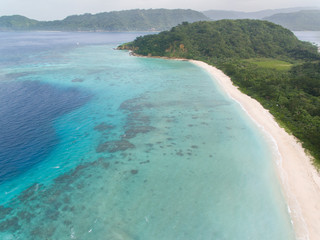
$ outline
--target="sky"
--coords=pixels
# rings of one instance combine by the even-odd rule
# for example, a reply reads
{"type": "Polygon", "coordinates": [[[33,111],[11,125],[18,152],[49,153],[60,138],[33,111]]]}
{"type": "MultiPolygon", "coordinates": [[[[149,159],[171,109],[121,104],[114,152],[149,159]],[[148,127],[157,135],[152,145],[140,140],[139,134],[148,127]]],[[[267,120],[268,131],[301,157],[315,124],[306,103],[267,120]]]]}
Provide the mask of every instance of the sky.
{"type": "Polygon", "coordinates": [[[71,15],[87,13],[94,13],[133,9],[167,8],[172,9],[178,8],[185,9],[191,9],[200,11],[209,10],[225,10],[246,11],[246,12],[263,10],[268,9],[272,9],[296,7],[320,7],[320,0],[188,0],[190,1],[182,0],[118,0],[114,1],[108,0],[0,0],[0,16],[17,14],[38,20],[59,20],[71,15]]]}

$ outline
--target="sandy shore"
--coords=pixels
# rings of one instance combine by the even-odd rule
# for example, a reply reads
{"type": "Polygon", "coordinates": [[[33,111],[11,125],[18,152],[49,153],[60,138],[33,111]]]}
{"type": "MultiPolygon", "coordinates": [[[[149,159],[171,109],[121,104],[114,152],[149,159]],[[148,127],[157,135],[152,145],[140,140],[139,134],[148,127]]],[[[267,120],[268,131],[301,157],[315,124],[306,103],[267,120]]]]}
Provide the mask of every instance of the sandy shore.
{"type": "Polygon", "coordinates": [[[220,85],[229,95],[232,98],[239,102],[244,109],[249,115],[277,145],[280,155],[281,161],[278,161],[278,175],[283,187],[283,191],[286,198],[294,229],[296,233],[297,239],[301,239],[320,240],[320,176],[312,164],[310,159],[306,154],[300,143],[297,142],[295,138],[287,133],[284,129],[280,127],[269,112],[257,101],[247,95],[240,92],[232,83],[229,77],[225,75],[222,71],[203,62],[191,60],[191,62],[205,69],[217,80],[220,85]]]}

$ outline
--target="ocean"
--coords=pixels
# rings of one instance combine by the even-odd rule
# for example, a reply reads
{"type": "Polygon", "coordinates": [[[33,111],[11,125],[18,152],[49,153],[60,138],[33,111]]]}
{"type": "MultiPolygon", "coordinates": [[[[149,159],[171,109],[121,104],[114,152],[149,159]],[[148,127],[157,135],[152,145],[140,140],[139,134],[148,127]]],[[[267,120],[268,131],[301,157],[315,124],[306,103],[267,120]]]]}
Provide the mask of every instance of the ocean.
{"type": "Polygon", "coordinates": [[[320,31],[294,31],[294,33],[299,40],[311,42],[313,44],[319,47],[320,47],[320,31]]]}
{"type": "Polygon", "coordinates": [[[197,240],[244,240],[248,239],[271,240],[295,239],[292,225],[276,171],[277,155],[271,142],[246,114],[238,103],[229,98],[207,72],[187,61],[181,61],[133,57],[126,51],[113,50],[119,45],[145,33],[73,33],[51,32],[0,32],[0,229],[0,239],[78,239],[197,240]]]}

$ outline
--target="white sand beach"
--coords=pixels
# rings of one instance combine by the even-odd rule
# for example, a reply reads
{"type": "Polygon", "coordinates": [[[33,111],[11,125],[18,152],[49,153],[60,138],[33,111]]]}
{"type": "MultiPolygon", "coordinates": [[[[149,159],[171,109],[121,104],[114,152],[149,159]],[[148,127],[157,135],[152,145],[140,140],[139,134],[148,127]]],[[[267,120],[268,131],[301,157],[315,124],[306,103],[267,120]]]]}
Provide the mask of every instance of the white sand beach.
{"type": "Polygon", "coordinates": [[[243,93],[232,83],[231,79],[218,69],[203,62],[191,60],[191,62],[201,67],[209,72],[213,77],[228,94],[232,98],[241,104],[243,108],[252,119],[263,129],[264,133],[276,143],[281,157],[277,167],[279,179],[281,181],[283,192],[285,196],[295,232],[298,240],[303,239],[317,240],[320,239],[320,176],[302,147],[295,138],[278,125],[273,116],[256,100],[243,93]]]}

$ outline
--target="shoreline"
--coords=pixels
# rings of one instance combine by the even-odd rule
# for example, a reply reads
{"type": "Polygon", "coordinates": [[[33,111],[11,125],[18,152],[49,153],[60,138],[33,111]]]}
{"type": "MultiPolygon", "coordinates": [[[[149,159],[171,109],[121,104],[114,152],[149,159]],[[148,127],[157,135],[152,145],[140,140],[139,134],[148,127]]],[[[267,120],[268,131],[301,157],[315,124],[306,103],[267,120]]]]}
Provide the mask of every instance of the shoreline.
{"type": "Polygon", "coordinates": [[[232,83],[231,79],[220,70],[204,62],[193,60],[188,61],[206,70],[218,83],[227,94],[234,100],[239,103],[244,110],[249,116],[262,130],[265,136],[273,141],[279,156],[279,162],[277,162],[277,173],[288,208],[296,238],[300,240],[315,240],[320,239],[320,175],[312,164],[311,158],[306,154],[304,149],[294,136],[290,135],[282,128],[278,124],[273,117],[258,101],[243,93],[232,83]]]}

